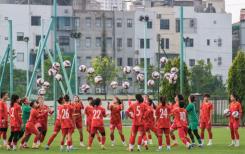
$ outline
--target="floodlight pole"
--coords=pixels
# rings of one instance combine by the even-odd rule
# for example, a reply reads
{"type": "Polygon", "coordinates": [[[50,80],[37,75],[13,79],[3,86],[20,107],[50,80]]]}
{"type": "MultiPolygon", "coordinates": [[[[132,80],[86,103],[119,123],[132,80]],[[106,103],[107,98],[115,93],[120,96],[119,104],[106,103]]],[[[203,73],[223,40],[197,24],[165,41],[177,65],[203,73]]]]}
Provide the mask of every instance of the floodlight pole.
{"type": "Polygon", "coordinates": [[[75,71],[75,94],[78,95],[78,73],[77,68],[78,70],[77,57],[77,38],[75,38],[74,41],[75,48],[74,51],[75,52],[74,55],[75,71]]]}
{"type": "Polygon", "coordinates": [[[12,20],[8,20],[9,26],[9,35],[8,39],[9,49],[10,65],[10,96],[12,96],[13,92],[13,66],[14,68],[13,63],[13,44],[12,29],[12,20]]]}
{"type": "Polygon", "coordinates": [[[184,43],[183,33],[184,29],[183,30],[184,24],[183,26],[184,22],[183,15],[184,10],[183,12],[183,6],[181,6],[180,9],[180,93],[183,94],[183,90],[184,78],[184,66],[183,62],[184,63],[183,61],[184,43]]]}
{"type": "MultiPolygon", "coordinates": [[[[57,26],[57,0],[54,0],[53,3],[53,17],[52,19],[54,23],[53,24],[53,28],[54,40],[54,44],[53,49],[54,47],[53,53],[54,57],[54,61],[56,61],[56,54],[57,48],[56,50],[57,34],[57,30],[56,32],[57,28],[56,30],[57,26]]],[[[56,94],[56,81],[54,77],[53,82],[53,91],[54,107],[54,115],[56,119],[57,116],[57,109],[56,94]]]]}
{"type": "MultiPolygon", "coordinates": [[[[44,67],[44,62],[45,48],[42,53],[41,62],[41,78],[45,80],[45,79],[44,70],[45,72],[44,67]]],[[[44,34],[44,19],[42,19],[41,22],[41,44],[43,44],[44,34]]]]}
{"type": "Polygon", "coordinates": [[[2,85],[5,72],[7,61],[8,63],[9,53],[9,45],[8,45],[5,52],[4,58],[2,60],[3,64],[2,73],[1,71],[0,85],[0,92],[2,92],[1,89],[2,89],[2,85]]]}

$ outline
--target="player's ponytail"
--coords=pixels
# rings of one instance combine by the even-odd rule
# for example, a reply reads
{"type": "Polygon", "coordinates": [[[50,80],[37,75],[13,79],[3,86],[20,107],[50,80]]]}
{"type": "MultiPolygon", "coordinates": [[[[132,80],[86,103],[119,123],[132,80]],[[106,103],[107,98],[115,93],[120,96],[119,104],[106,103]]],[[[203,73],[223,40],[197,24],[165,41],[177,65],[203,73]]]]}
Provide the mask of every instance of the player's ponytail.
{"type": "Polygon", "coordinates": [[[95,99],[93,104],[95,105],[93,106],[99,106],[101,103],[101,99],[99,98],[97,98],[95,99]]]}
{"type": "Polygon", "coordinates": [[[166,104],[166,97],[165,96],[161,96],[160,99],[160,104],[163,106],[167,105],[166,104]]]}

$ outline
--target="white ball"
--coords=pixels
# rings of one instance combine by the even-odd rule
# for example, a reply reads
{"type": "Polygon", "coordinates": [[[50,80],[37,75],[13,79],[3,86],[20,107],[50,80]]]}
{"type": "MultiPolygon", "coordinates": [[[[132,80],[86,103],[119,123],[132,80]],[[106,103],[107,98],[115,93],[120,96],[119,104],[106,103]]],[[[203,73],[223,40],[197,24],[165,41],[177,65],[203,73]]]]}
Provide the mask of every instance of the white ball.
{"type": "Polygon", "coordinates": [[[128,89],[130,87],[130,83],[128,82],[124,82],[123,81],[122,86],[124,89],[128,89]]]}
{"type": "Polygon", "coordinates": [[[36,81],[36,82],[38,86],[42,86],[44,83],[44,79],[40,78],[39,77],[36,81]]]}
{"type": "Polygon", "coordinates": [[[48,75],[51,76],[55,76],[58,72],[56,69],[50,68],[48,71],[48,75]]]}
{"type": "Polygon", "coordinates": [[[63,65],[66,69],[67,68],[71,67],[71,62],[69,60],[65,60],[63,63],[63,65]]]}
{"type": "Polygon", "coordinates": [[[57,74],[56,73],[55,78],[57,81],[61,81],[62,79],[62,75],[61,74],[57,74]]]}
{"type": "Polygon", "coordinates": [[[79,67],[79,71],[82,72],[86,72],[87,68],[85,65],[80,65],[79,67]]]}
{"type": "Polygon", "coordinates": [[[126,74],[130,74],[131,72],[131,67],[127,66],[126,65],[123,69],[123,72],[126,74]]]}
{"type": "Polygon", "coordinates": [[[164,74],[164,78],[167,80],[169,80],[171,75],[171,73],[168,73],[168,72],[164,74]]]}
{"type": "Polygon", "coordinates": [[[136,78],[137,78],[137,80],[141,82],[144,81],[144,75],[142,74],[138,74],[136,78]]]}
{"type": "Polygon", "coordinates": [[[141,68],[139,66],[135,66],[134,68],[133,66],[133,71],[138,74],[139,73],[140,73],[141,68]]]}
{"type": "Polygon", "coordinates": [[[153,72],[152,73],[152,78],[156,80],[160,78],[160,73],[156,71],[155,71],[153,72]]]}
{"type": "Polygon", "coordinates": [[[60,70],[60,63],[56,62],[54,64],[53,62],[52,68],[56,70],[60,70]]]}
{"type": "Polygon", "coordinates": [[[39,88],[38,95],[42,96],[46,94],[46,90],[42,88],[40,90],[39,88]]]}
{"type": "Polygon", "coordinates": [[[118,82],[114,81],[112,81],[110,85],[113,89],[116,89],[118,86],[118,82]]]}
{"type": "Polygon", "coordinates": [[[147,85],[150,87],[154,86],[155,82],[154,80],[148,80],[147,85]]]}
{"type": "Polygon", "coordinates": [[[174,73],[171,73],[170,75],[170,79],[171,79],[175,81],[177,81],[178,77],[178,75],[174,73]]]}
{"type": "Polygon", "coordinates": [[[174,67],[170,69],[172,70],[169,72],[174,73],[178,73],[179,69],[178,71],[178,68],[174,67]]]}
{"type": "Polygon", "coordinates": [[[46,80],[42,86],[44,89],[48,89],[50,87],[50,83],[48,82],[46,80]]]}
{"type": "Polygon", "coordinates": [[[94,82],[97,84],[100,84],[103,80],[101,76],[97,76],[94,78],[94,82]]]}
{"type": "Polygon", "coordinates": [[[161,57],[160,59],[160,63],[163,65],[165,65],[168,61],[169,60],[165,57],[161,57]]]}
{"type": "Polygon", "coordinates": [[[233,113],[232,111],[232,116],[235,118],[239,118],[239,112],[238,111],[234,111],[233,113]]]}
{"type": "Polygon", "coordinates": [[[80,88],[80,90],[84,92],[84,93],[88,93],[87,92],[90,88],[91,87],[87,84],[83,84],[80,88]]]}
{"type": "Polygon", "coordinates": [[[87,71],[89,75],[91,75],[95,72],[94,68],[90,67],[90,69],[89,67],[87,71]]]}
{"type": "Polygon", "coordinates": [[[225,109],[223,112],[224,116],[229,117],[230,115],[230,110],[229,109],[225,109]]]}

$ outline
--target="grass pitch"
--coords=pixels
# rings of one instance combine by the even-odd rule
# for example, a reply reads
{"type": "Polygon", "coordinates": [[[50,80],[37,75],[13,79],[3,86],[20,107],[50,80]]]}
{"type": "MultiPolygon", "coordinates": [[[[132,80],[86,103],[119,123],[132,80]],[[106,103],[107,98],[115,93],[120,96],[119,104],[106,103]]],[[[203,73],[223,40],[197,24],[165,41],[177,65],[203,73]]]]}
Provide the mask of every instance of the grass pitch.
{"type": "MultiPolygon", "coordinates": [[[[160,153],[182,154],[238,154],[245,154],[245,129],[241,127],[239,131],[240,133],[240,144],[241,144],[239,148],[231,147],[227,145],[231,143],[230,138],[230,133],[228,128],[224,127],[220,128],[213,128],[213,146],[209,147],[205,146],[201,148],[196,147],[191,150],[187,150],[179,140],[179,146],[172,148],[170,152],[164,150],[160,153]]],[[[68,153],[80,154],[116,154],[114,153],[120,154],[131,153],[127,151],[127,147],[124,147],[121,142],[116,130],[115,132],[116,144],[114,147],[111,147],[109,133],[109,129],[107,126],[106,131],[106,150],[101,150],[96,138],[95,139],[91,150],[89,151],[85,148],[81,148],[79,145],[79,136],[77,130],[73,136],[73,145],[77,149],[68,153]]],[[[44,148],[51,133],[52,133],[52,129],[50,126],[45,141],[40,149],[25,149],[14,151],[8,151],[2,148],[0,150],[0,154],[16,153],[17,154],[56,154],[67,153],[69,152],[60,152],[59,148],[60,138],[60,133],[56,138],[48,151],[44,148]]],[[[159,153],[161,152],[156,152],[157,146],[157,141],[156,137],[152,133],[154,145],[150,145],[148,152],[143,148],[142,152],[137,152],[136,147],[135,145],[135,151],[132,153],[159,153]]],[[[124,127],[124,134],[126,138],[127,144],[129,139],[130,129],[129,127],[124,127]]],[[[84,142],[87,146],[87,137],[88,135],[84,128],[84,142]]],[[[29,142],[30,147],[32,143],[32,138],[29,142]]],[[[163,139],[164,144],[165,139],[163,139]]],[[[177,131],[175,134],[177,135],[177,131]]],[[[206,141],[205,143],[207,143],[207,139],[206,141]]]]}

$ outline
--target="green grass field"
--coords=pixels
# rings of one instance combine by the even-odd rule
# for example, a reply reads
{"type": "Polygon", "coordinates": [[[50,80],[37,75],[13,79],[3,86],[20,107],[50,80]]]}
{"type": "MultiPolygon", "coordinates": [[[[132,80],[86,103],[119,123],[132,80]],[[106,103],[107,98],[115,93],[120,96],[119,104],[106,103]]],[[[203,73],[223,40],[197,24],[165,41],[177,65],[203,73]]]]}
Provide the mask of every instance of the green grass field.
{"type": "MultiPolygon", "coordinates": [[[[195,147],[195,148],[191,150],[187,150],[179,140],[179,146],[177,147],[173,147],[169,153],[174,154],[190,154],[194,153],[203,154],[245,154],[245,129],[243,128],[239,129],[240,134],[240,138],[241,146],[238,148],[230,147],[226,146],[230,143],[230,135],[229,131],[230,130],[225,127],[221,127],[223,128],[214,128],[213,131],[213,137],[214,135],[213,144],[215,144],[211,147],[206,146],[202,148],[195,147]]],[[[79,145],[79,137],[77,131],[73,136],[73,143],[76,148],[78,148],[78,150],[74,150],[68,153],[80,154],[80,153],[87,154],[87,153],[92,154],[113,154],[117,153],[118,154],[123,154],[128,153],[130,152],[126,151],[126,147],[122,146],[116,131],[115,137],[116,135],[117,143],[116,141],[116,146],[112,147],[110,145],[109,133],[109,129],[107,127],[106,131],[107,135],[106,148],[106,150],[101,150],[99,145],[98,144],[97,140],[94,140],[94,144],[93,145],[92,150],[89,151],[85,148],[80,148],[79,145]]],[[[41,148],[37,150],[31,149],[26,149],[14,151],[8,151],[4,149],[0,149],[0,154],[14,153],[23,154],[60,154],[59,146],[60,136],[57,136],[57,137],[54,142],[51,146],[50,150],[46,151],[44,148],[45,144],[46,144],[47,140],[52,132],[52,128],[50,126],[50,130],[48,133],[45,141],[41,148]]],[[[157,146],[157,141],[155,137],[154,138],[154,145],[150,145],[149,151],[145,151],[144,148],[141,153],[158,153],[160,152],[156,152],[157,146]]],[[[125,127],[127,128],[124,128],[124,133],[127,140],[128,142],[130,131],[129,127],[125,127]]],[[[87,143],[87,132],[84,131],[84,135],[85,143],[87,143]]],[[[31,147],[32,141],[30,139],[29,144],[31,147]]],[[[165,153],[166,151],[164,150],[160,153],[165,153]]],[[[135,150],[134,154],[135,153],[140,153],[135,150]]],[[[61,152],[63,153],[67,153],[68,152],[61,152]]]]}

